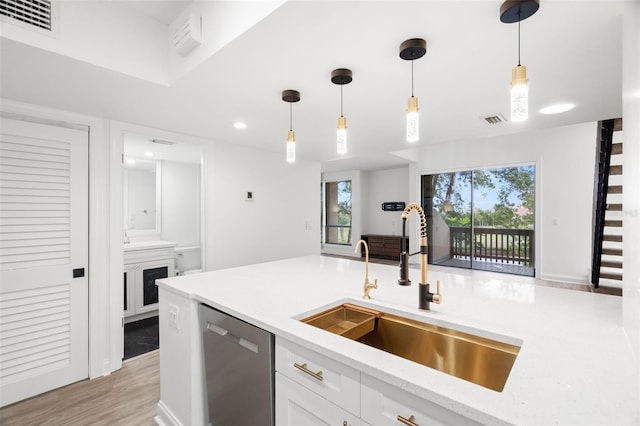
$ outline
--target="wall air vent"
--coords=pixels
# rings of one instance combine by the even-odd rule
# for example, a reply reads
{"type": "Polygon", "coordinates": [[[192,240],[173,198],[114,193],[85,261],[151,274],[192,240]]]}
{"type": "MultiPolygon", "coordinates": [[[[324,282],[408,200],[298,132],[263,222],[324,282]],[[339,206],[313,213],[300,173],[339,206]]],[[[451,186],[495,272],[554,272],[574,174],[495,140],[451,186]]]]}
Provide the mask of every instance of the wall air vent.
{"type": "Polygon", "coordinates": [[[501,114],[497,114],[493,115],[487,116],[481,118],[484,123],[488,125],[495,125],[500,124],[507,121],[503,115],[501,114]]]}
{"type": "Polygon", "coordinates": [[[186,56],[194,49],[201,44],[201,17],[193,13],[190,13],[185,21],[175,27],[172,41],[174,50],[182,56],[186,56]]]}
{"type": "Polygon", "coordinates": [[[54,30],[55,10],[55,2],[50,0],[0,0],[0,15],[2,15],[4,22],[16,23],[28,28],[35,29],[42,31],[50,32],[54,30]]]}

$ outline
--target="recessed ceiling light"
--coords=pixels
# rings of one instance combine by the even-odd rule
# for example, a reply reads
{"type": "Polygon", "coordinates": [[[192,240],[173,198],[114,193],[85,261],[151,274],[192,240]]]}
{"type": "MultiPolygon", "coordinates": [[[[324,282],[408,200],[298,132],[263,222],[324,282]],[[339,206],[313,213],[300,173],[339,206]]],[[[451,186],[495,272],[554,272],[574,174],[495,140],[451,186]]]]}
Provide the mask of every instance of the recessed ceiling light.
{"type": "Polygon", "coordinates": [[[234,125],[235,128],[238,129],[246,129],[247,127],[246,123],[242,122],[235,122],[234,125]]]}
{"type": "Polygon", "coordinates": [[[154,153],[149,151],[147,152],[146,152],[143,154],[147,157],[154,157],[154,153]]]}
{"type": "Polygon", "coordinates": [[[568,111],[574,108],[576,104],[570,103],[559,103],[561,104],[556,104],[548,106],[539,110],[540,113],[546,115],[563,113],[568,111]]]}

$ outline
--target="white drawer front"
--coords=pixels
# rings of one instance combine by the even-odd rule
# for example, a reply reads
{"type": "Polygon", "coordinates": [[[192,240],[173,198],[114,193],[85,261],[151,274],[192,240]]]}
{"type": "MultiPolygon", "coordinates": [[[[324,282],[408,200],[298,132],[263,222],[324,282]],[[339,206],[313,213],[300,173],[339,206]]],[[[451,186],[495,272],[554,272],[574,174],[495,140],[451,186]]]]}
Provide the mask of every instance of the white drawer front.
{"type": "Polygon", "coordinates": [[[362,420],[373,425],[414,425],[426,426],[455,425],[477,425],[478,423],[428,401],[422,399],[398,388],[363,374],[362,379],[362,397],[361,416],[362,420]]]}
{"type": "Polygon", "coordinates": [[[168,248],[164,248],[150,249],[129,251],[125,251],[124,256],[124,264],[129,264],[141,262],[162,260],[173,261],[175,256],[173,246],[168,248]]]}
{"type": "Polygon", "coordinates": [[[331,425],[354,426],[360,425],[360,421],[357,417],[290,379],[276,372],[276,400],[275,417],[277,426],[298,426],[302,425],[309,426],[331,425]]]}
{"type": "Polygon", "coordinates": [[[359,417],[360,413],[360,372],[331,359],[283,339],[276,337],[276,371],[288,377],[339,406],[359,417]]]}

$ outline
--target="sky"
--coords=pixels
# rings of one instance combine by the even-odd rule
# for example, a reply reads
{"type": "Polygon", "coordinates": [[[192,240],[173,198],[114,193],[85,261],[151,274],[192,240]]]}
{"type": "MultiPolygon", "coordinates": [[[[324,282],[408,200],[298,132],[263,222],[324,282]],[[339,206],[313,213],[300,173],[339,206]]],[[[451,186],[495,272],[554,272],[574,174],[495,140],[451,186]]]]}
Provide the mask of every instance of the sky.
{"type": "MultiPolygon", "coordinates": [[[[492,179],[496,188],[479,188],[474,191],[474,207],[483,210],[492,210],[495,205],[499,202],[498,198],[498,194],[504,185],[496,178],[492,179]]],[[[467,207],[469,206],[471,198],[470,189],[470,185],[462,182],[462,179],[457,177],[456,189],[461,195],[467,207]]],[[[522,204],[517,193],[512,193],[509,198],[509,201],[518,206],[522,204]]],[[[531,165],[532,166],[522,166],[523,169],[528,169],[535,175],[535,166],[531,165]]]]}

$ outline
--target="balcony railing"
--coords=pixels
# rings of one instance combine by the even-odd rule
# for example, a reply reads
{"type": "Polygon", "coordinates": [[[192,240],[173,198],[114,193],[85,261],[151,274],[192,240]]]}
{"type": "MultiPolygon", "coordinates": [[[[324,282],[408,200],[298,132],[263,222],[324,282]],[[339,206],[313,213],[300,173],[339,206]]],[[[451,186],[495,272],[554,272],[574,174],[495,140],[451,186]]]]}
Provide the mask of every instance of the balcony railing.
{"type": "Polygon", "coordinates": [[[452,258],[472,258],[478,260],[496,261],[530,266],[534,265],[534,249],[533,230],[525,229],[507,229],[476,227],[473,231],[473,247],[472,243],[472,232],[470,227],[450,227],[450,250],[452,258]]]}
{"type": "Polygon", "coordinates": [[[325,243],[334,244],[347,245],[351,244],[351,233],[352,227],[349,225],[325,225],[325,243]]]}

